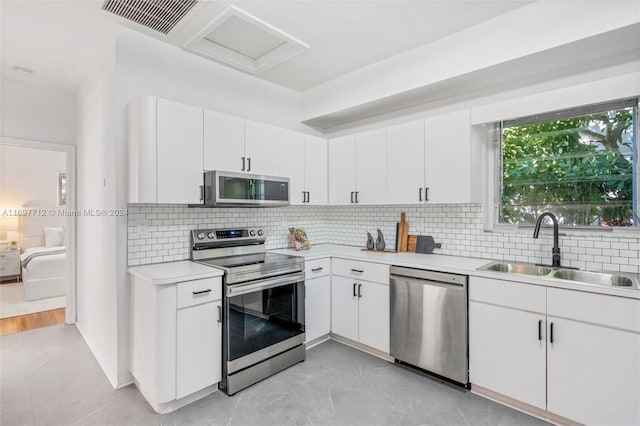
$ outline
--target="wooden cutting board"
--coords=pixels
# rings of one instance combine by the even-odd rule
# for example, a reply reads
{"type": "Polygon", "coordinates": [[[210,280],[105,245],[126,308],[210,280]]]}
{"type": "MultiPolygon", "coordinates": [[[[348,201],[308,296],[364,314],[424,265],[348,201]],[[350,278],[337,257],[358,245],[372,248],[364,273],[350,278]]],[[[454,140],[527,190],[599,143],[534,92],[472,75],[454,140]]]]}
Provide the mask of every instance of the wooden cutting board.
{"type": "Polygon", "coordinates": [[[408,235],[407,252],[415,253],[416,252],[417,242],[417,235],[408,235]]]}
{"type": "Polygon", "coordinates": [[[398,252],[406,252],[408,244],[408,224],[406,221],[406,213],[402,211],[401,215],[399,229],[399,241],[398,252]]]}

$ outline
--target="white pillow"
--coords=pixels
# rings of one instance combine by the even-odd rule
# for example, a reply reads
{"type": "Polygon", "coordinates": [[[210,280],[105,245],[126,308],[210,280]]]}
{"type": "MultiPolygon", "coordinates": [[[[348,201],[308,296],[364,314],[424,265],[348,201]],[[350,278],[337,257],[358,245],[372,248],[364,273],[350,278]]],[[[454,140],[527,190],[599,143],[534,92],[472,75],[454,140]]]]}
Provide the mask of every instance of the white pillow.
{"type": "Polygon", "coordinates": [[[57,247],[63,245],[64,237],[64,232],[63,228],[59,227],[44,227],[45,241],[45,247],[57,247]]]}

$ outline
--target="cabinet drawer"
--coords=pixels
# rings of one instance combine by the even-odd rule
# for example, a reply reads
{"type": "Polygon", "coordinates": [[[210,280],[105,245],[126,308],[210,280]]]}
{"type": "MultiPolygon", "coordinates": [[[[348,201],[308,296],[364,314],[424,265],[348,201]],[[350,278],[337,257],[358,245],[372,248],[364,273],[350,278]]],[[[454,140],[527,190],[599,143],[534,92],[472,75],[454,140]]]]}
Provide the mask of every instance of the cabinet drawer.
{"type": "Polygon", "coordinates": [[[546,288],[542,286],[531,285],[480,277],[470,277],[469,288],[469,300],[493,304],[531,312],[546,313],[546,288]]]}
{"type": "Polygon", "coordinates": [[[318,259],[309,261],[305,261],[305,279],[310,279],[327,275],[331,273],[331,263],[330,258],[326,258],[322,259],[318,259]]]}
{"type": "Polygon", "coordinates": [[[215,278],[210,278],[178,283],[177,286],[177,308],[179,309],[221,299],[222,290],[221,277],[213,277],[215,278]]]}
{"type": "Polygon", "coordinates": [[[389,285],[389,266],[384,264],[333,258],[332,261],[332,273],[341,276],[385,284],[389,285]]]}
{"type": "Polygon", "coordinates": [[[640,333],[640,300],[599,294],[552,288],[548,288],[547,293],[547,315],[591,323],[611,327],[615,327],[640,333]]]}

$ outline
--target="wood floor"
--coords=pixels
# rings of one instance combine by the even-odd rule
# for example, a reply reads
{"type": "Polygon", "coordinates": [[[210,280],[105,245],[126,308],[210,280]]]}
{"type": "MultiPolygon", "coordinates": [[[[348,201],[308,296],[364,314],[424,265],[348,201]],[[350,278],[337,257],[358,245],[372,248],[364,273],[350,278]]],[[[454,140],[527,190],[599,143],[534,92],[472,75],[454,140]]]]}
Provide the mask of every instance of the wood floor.
{"type": "Polygon", "coordinates": [[[65,308],[60,308],[47,311],[24,315],[0,319],[0,336],[15,333],[22,331],[54,325],[64,323],[65,319],[65,308]]]}

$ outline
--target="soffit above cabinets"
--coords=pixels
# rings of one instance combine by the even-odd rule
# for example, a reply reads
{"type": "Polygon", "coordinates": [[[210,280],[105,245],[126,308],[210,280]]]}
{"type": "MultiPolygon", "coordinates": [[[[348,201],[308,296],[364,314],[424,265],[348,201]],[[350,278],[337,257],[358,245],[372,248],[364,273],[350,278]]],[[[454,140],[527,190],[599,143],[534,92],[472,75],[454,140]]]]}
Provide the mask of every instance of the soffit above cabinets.
{"type": "Polygon", "coordinates": [[[234,6],[230,6],[183,45],[184,49],[248,72],[257,74],[298,54],[309,48],[307,44],[234,6]]]}

